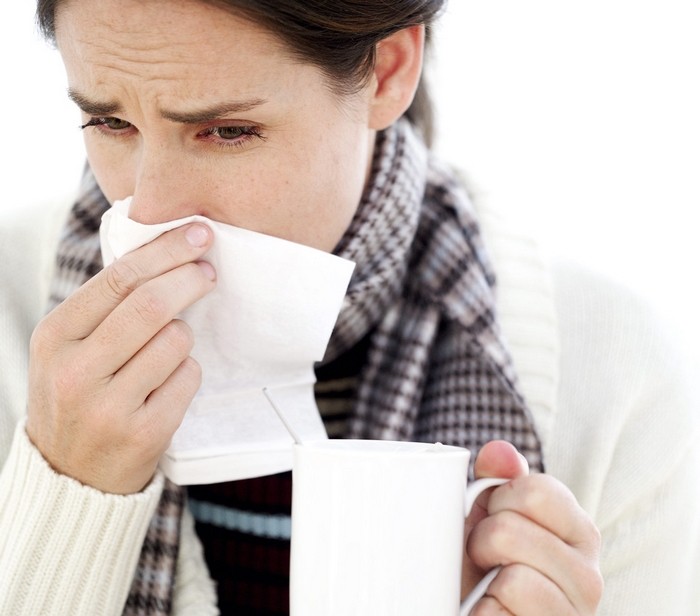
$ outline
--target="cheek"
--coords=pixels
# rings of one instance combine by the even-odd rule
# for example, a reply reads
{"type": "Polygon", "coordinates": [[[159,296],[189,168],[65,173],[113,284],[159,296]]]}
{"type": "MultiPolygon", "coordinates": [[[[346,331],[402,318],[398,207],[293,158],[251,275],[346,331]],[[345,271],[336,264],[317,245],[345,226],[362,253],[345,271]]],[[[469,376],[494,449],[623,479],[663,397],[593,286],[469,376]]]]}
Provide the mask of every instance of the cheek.
{"type": "Polygon", "coordinates": [[[277,186],[281,209],[286,215],[285,225],[288,238],[327,251],[333,250],[350,223],[360,201],[364,187],[368,153],[366,136],[354,135],[352,139],[319,139],[290,166],[277,186]]]}
{"type": "Polygon", "coordinates": [[[206,193],[216,205],[209,213],[210,217],[238,226],[328,251],[333,250],[350,223],[362,196],[369,153],[369,138],[366,130],[347,133],[340,139],[337,129],[332,139],[327,131],[318,131],[312,136],[297,134],[284,140],[271,138],[267,146],[250,155],[226,162],[221,169],[209,168],[207,174],[211,182],[206,193]]]}

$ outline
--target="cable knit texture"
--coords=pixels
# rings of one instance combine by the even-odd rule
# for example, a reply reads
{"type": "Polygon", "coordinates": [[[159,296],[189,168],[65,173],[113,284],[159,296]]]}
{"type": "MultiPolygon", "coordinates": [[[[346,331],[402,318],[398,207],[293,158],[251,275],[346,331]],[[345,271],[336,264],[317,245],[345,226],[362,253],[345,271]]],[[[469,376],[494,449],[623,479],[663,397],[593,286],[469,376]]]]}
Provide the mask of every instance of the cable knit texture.
{"type": "Polygon", "coordinates": [[[89,614],[93,606],[119,605],[125,603],[127,586],[118,577],[134,568],[141,550],[140,542],[134,538],[143,538],[154,511],[163,482],[162,477],[157,477],[143,493],[128,497],[100,493],[69,478],[55,473],[30,442],[21,421],[17,427],[12,451],[0,476],[0,564],[12,563],[11,567],[0,567],[0,605],[7,603],[13,607],[4,614],[89,614]],[[82,575],[74,576],[74,570],[82,571],[82,575]]]}

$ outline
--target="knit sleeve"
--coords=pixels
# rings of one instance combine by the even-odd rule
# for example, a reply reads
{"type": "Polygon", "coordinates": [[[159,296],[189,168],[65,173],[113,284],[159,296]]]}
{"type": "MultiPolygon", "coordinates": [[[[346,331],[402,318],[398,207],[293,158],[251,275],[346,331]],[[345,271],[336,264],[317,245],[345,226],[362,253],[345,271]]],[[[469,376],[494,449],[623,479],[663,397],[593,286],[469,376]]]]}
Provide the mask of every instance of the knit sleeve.
{"type": "Polygon", "coordinates": [[[700,408],[697,389],[682,347],[645,300],[614,282],[561,262],[554,270],[561,353],[557,411],[546,454],[550,471],[571,487],[584,508],[594,517],[603,538],[601,568],[606,582],[600,616],[655,616],[659,614],[690,616],[700,613],[700,483],[700,408]]]}
{"type": "Polygon", "coordinates": [[[17,427],[11,449],[0,474],[0,613],[18,616],[81,614],[121,614],[129,589],[146,531],[162,490],[163,480],[159,475],[142,493],[125,496],[105,494],[53,471],[25,434],[24,425],[21,421],[17,427]]]}
{"type": "Polygon", "coordinates": [[[158,502],[163,480],[158,476],[146,490],[137,495],[121,496],[104,494],[53,471],[25,434],[23,418],[26,406],[29,338],[34,327],[44,312],[56,241],[66,204],[32,206],[3,212],[0,222],[0,404],[0,613],[19,616],[82,614],[121,614],[149,521],[158,502]]]}

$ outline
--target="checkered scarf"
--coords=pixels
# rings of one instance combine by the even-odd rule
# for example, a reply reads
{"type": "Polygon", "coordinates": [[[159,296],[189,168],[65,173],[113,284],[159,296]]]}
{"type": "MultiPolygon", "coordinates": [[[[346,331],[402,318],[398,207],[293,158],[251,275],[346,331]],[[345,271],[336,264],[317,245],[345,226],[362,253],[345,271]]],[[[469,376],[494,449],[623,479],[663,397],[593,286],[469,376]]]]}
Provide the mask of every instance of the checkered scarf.
{"type": "MultiPolygon", "coordinates": [[[[533,469],[543,470],[541,448],[528,408],[519,390],[513,364],[499,329],[495,308],[495,280],[469,198],[453,172],[436,162],[405,120],[378,135],[370,185],[350,226],[335,253],[356,262],[357,266],[323,362],[339,357],[371,332],[370,350],[362,373],[347,436],[354,438],[436,441],[477,449],[493,438],[510,441],[525,455],[533,469]]],[[[167,481],[157,511],[147,532],[124,614],[158,616],[170,613],[179,539],[179,524],[185,490],[167,481]]],[[[52,307],[101,269],[98,232],[100,220],[108,205],[88,168],[79,196],[70,214],[58,248],[56,272],[52,287],[52,307]]]]}

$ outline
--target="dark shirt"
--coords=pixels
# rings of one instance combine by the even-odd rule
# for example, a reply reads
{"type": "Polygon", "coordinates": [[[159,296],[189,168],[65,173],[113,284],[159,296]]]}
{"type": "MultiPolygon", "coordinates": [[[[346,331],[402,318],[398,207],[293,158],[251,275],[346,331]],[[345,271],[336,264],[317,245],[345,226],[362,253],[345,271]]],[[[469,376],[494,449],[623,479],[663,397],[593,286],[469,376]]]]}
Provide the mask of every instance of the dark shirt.
{"type": "MultiPolygon", "coordinates": [[[[204,548],[205,558],[211,574],[217,585],[219,607],[223,616],[280,616],[289,614],[289,575],[292,481],[291,471],[275,475],[211,485],[189,486],[189,504],[196,521],[196,530],[204,548]]],[[[342,438],[354,399],[360,371],[365,362],[369,341],[369,336],[335,361],[316,368],[317,381],[315,391],[317,404],[330,438],[342,438]]]]}

